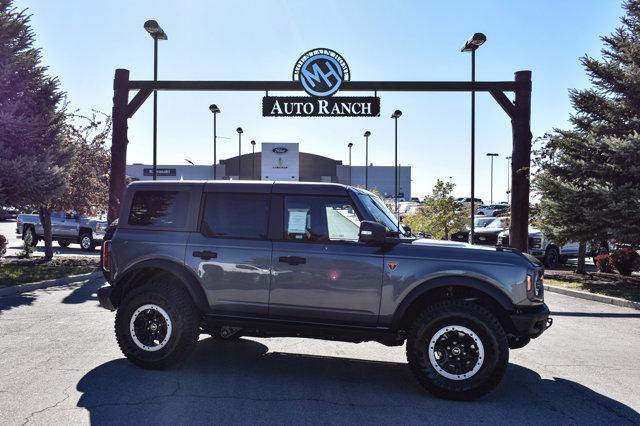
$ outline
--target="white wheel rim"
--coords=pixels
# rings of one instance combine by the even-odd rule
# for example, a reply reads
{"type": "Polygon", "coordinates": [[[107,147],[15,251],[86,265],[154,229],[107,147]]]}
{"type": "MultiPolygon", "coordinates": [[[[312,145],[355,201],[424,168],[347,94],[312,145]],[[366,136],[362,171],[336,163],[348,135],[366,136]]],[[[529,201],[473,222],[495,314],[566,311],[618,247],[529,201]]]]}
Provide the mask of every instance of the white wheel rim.
{"type": "Polygon", "coordinates": [[[140,348],[146,351],[153,352],[160,350],[166,345],[170,338],[172,333],[172,324],[169,316],[164,309],[154,304],[146,304],[139,307],[133,314],[130,321],[130,334],[135,344],[140,348]],[[166,333],[164,337],[161,341],[154,342],[154,345],[147,345],[141,342],[136,332],[134,324],[139,315],[147,310],[151,310],[159,313],[166,325],[166,333]]]}
{"type": "Polygon", "coordinates": [[[448,379],[453,380],[465,380],[474,376],[482,367],[484,360],[484,348],[481,340],[478,335],[467,327],[456,325],[451,325],[442,328],[436,332],[430,341],[428,347],[428,353],[430,362],[432,366],[439,374],[448,379]],[[451,332],[455,332],[464,333],[470,340],[471,338],[477,347],[477,353],[478,357],[472,369],[458,374],[449,372],[442,368],[441,364],[437,361],[436,345],[442,336],[451,332]]]}
{"type": "Polygon", "coordinates": [[[84,237],[82,240],[82,247],[86,249],[89,248],[90,244],[90,238],[88,237],[84,237]]]}

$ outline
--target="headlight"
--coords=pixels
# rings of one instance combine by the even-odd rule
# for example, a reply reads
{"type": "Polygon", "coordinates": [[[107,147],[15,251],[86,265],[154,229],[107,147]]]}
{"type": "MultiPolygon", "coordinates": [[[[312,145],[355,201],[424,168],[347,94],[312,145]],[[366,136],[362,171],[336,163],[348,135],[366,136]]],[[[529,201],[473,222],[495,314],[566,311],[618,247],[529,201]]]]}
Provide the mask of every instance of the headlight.
{"type": "Polygon", "coordinates": [[[544,287],[543,280],[543,270],[539,270],[527,275],[526,283],[527,295],[530,300],[539,301],[543,300],[544,287]]]}
{"type": "Polygon", "coordinates": [[[106,224],[98,223],[100,224],[96,224],[96,232],[103,233],[106,231],[107,227],[107,225],[106,224]]]}

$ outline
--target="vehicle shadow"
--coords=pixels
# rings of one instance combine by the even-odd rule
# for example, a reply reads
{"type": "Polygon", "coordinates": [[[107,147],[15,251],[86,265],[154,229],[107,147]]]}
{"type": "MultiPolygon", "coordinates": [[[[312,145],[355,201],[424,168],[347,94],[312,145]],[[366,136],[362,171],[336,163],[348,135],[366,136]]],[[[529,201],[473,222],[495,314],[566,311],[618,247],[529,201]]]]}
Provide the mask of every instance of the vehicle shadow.
{"type": "Polygon", "coordinates": [[[30,294],[14,294],[12,295],[0,296],[0,316],[4,311],[8,311],[14,308],[25,305],[31,305],[35,301],[36,297],[30,294]]]}
{"type": "Polygon", "coordinates": [[[68,304],[78,304],[93,300],[97,301],[97,297],[96,292],[101,286],[105,284],[104,278],[100,277],[88,280],[80,286],[75,288],[71,293],[62,300],[63,303],[68,304]]]}
{"type": "Polygon", "coordinates": [[[436,399],[424,391],[415,381],[405,363],[384,362],[272,352],[263,344],[246,338],[231,342],[217,342],[209,338],[199,342],[194,354],[178,368],[164,371],[148,371],[136,367],[125,359],[114,360],[101,365],[86,374],[77,385],[77,390],[83,394],[76,405],[89,410],[91,424],[143,423],[180,424],[222,423],[227,424],[376,424],[380,423],[423,424],[435,421],[446,423],[537,423],[542,419],[547,423],[639,423],[640,415],[631,408],[579,384],[565,379],[543,379],[535,371],[510,363],[505,379],[494,392],[475,402],[458,402],[436,399]]]}
{"type": "MultiPolygon", "coordinates": [[[[64,248],[57,246],[54,242],[53,249],[54,255],[69,255],[85,257],[90,256],[99,256],[101,252],[97,249],[93,250],[89,252],[82,251],[79,245],[75,245],[73,244],[68,247],[64,248]]],[[[43,243],[41,241],[35,248],[35,253],[44,255],[45,248],[43,243]]]]}

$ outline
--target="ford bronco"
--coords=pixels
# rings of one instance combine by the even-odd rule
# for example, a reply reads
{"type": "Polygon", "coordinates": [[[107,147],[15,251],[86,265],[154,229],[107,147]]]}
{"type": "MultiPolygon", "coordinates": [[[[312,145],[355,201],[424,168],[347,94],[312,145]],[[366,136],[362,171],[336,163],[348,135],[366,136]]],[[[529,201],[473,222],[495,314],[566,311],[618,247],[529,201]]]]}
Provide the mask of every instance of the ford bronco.
{"type": "Polygon", "coordinates": [[[406,344],[407,363],[419,382],[435,396],[454,399],[472,399],[487,393],[499,383],[507,368],[510,349],[521,348],[551,325],[548,308],[543,301],[543,269],[538,259],[507,247],[474,246],[464,243],[416,238],[403,228],[379,198],[360,188],[328,183],[200,181],[166,181],[158,182],[133,182],[126,190],[118,225],[110,240],[103,244],[103,266],[110,281],[97,292],[101,305],[115,311],[115,335],[122,352],[133,363],[144,368],[159,369],[174,365],[193,349],[201,333],[223,341],[240,337],[303,337],[353,342],[374,341],[391,346],[406,344]]]}

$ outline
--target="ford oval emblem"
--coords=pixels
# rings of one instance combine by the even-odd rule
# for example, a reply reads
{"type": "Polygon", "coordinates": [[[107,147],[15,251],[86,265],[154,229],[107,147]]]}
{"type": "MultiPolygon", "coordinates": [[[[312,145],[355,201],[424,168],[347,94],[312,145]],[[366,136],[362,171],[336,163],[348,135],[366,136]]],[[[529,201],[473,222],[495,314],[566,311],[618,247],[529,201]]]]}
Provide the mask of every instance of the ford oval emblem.
{"type": "Polygon", "coordinates": [[[272,149],[272,152],[278,154],[283,154],[289,151],[288,150],[288,149],[284,147],[276,147],[272,149]]]}

